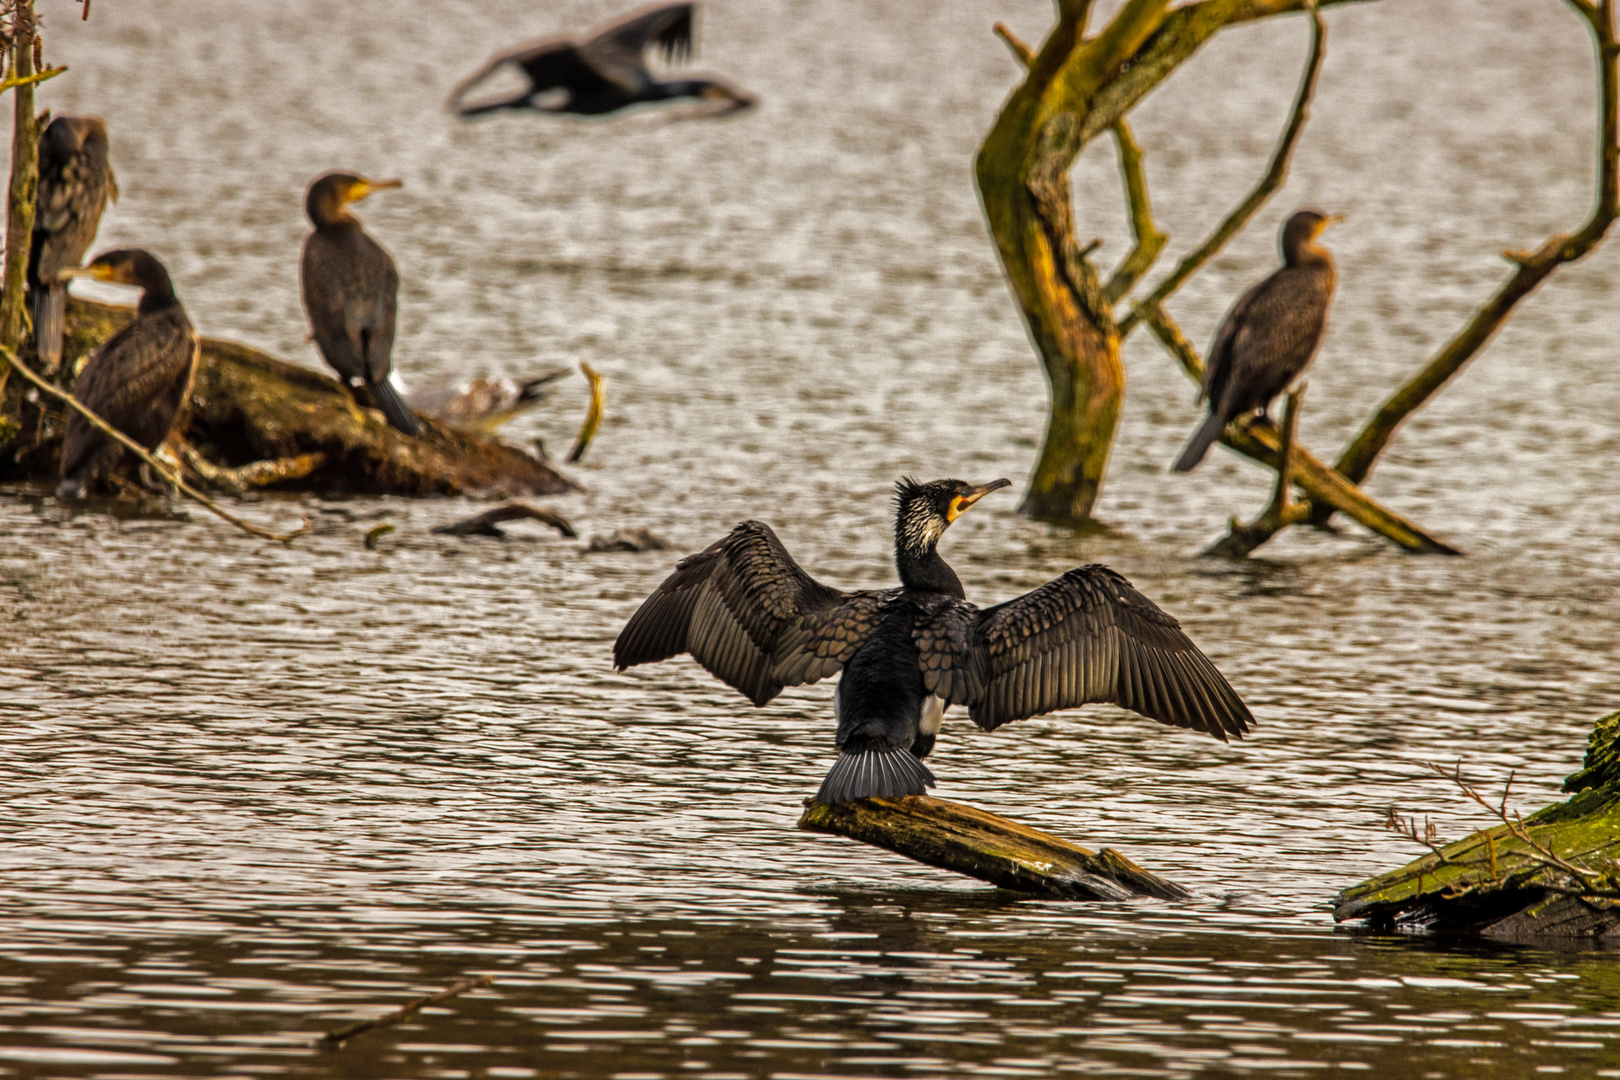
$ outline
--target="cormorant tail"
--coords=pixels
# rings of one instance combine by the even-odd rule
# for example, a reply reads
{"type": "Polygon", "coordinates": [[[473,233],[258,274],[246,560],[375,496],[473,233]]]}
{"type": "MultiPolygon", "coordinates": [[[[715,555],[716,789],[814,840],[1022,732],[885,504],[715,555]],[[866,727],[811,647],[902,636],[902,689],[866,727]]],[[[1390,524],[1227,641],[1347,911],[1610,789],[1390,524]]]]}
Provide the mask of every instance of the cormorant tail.
{"type": "Polygon", "coordinates": [[[528,105],[532,94],[528,90],[509,98],[475,103],[471,105],[461,105],[457,97],[455,105],[459,116],[465,119],[507,109],[521,109],[528,105]]]}
{"type": "Polygon", "coordinates": [[[920,795],[935,784],[935,778],[928,768],[905,747],[842,753],[830,770],[816,796],[817,801],[830,805],[837,805],[868,797],[891,797],[903,795],[920,795]]]}
{"type": "Polygon", "coordinates": [[[65,307],[66,287],[60,282],[36,285],[34,296],[34,308],[33,315],[39,364],[47,372],[53,371],[60,362],[63,349],[63,328],[65,307]]]}
{"type": "Polygon", "coordinates": [[[385,415],[391,425],[408,436],[418,436],[420,429],[420,424],[389,380],[385,379],[368,387],[378,407],[385,415]]]}
{"type": "Polygon", "coordinates": [[[1218,440],[1225,428],[1226,422],[1217,411],[1211,411],[1197,430],[1173,466],[1173,471],[1179,473],[1189,472],[1202,461],[1211,446],[1218,440]]]}

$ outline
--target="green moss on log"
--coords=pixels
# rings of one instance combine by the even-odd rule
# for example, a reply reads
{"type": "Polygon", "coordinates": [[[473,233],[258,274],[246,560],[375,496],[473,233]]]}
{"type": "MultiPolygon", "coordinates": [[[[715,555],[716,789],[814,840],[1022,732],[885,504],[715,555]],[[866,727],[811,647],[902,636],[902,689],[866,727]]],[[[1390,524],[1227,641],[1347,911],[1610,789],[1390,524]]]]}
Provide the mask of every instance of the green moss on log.
{"type": "Polygon", "coordinates": [[[1110,848],[1092,852],[1052,835],[978,808],[926,796],[906,796],[895,798],[873,798],[838,806],[809,801],[799,824],[801,829],[843,836],[888,850],[928,865],[978,878],[1006,889],[1068,899],[1121,900],[1143,895],[1178,900],[1190,895],[1186,890],[1145,870],[1110,848]]]}
{"type": "MultiPolygon", "coordinates": [[[[205,337],[183,436],[215,464],[232,468],[258,461],[316,453],[324,455],[322,464],[305,476],[275,485],[280,489],[307,491],[325,495],[380,494],[407,496],[460,495],[548,495],[580,490],[576,484],[532,455],[498,441],[463,432],[424,418],[420,438],[406,437],[389,426],[378,411],[359,408],[336,379],[236,343],[205,337]]],[[[47,483],[55,480],[65,419],[56,408],[41,409],[23,399],[14,379],[3,403],[14,424],[9,447],[0,442],[0,478],[47,483]]],[[[133,309],[69,299],[64,357],[69,366],[133,318],[133,309]]]]}
{"type": "Polygon", "coordinates": [[[1565,790],[1576,792],[1569,800],[1545,807],[1524,819],[1524,830],[1533,842],[1572,864],[1591,868],[1602,876],[1577,883],[1525,843],[1505,824],[1473,833],[1401,868],[1364,881],[1338,894],[1335,907],[1336,920],[1361,919],[1380,927],[1412,927],[1514,940],[1554,937],[1620,938],[1620,906],[1610,894],[1620,895],[1620,880],[1607,871],[1620,859],[1620,711],[1598,719],[1590,735],[1583,769],[1566,780],[1565,790]]]}

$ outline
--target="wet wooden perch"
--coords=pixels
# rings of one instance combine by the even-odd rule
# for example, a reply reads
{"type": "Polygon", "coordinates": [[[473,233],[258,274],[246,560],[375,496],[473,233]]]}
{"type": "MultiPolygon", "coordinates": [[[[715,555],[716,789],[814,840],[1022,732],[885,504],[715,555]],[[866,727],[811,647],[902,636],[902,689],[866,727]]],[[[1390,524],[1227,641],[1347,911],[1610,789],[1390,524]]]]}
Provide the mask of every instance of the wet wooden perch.
{"type": "Polygon", "coordinates": [[[872,798],[836,807],[810,800],[798,826],[807,831],[839,835],[894,852],[930,866],[970,876],[1010,890],[1067,899],[1122,900],[1144,895],[1171,900],[1189,897],[1188,891],[1143,869],[1110,848],[1094,852],[982,809],[927,796],[905,796],[896,798],[872,798]]]}
{"type": "Polygon", "coordinates": [[[1501,822],[1451,843],[1440,843],[1426,821],[1423,829],[1391,808],[1388,825],[1432,851],[1401,868],[1366,880],[1339,893],[1335,906],[1336,920],[1362,920],[1377,928],[1413,928],[1515,941],[1558,937],[1620,942],[1620,711],[1598,720],[1590,736],[1583,770],[1566,779],[1564,787],[1573,797],[1522,818],[1509,807],[1506,789],[1499,802],[1483,796],[1458,768],[1436,770],[1501,822]]]}
{"type": "MultiPolygon", "coordinates": [[[[336,379],[239,344],[205,337],[182,439],[208,462],[227,471],[266,462],[283,463],[268,476],[259,476],[265,467],[228,476],[275,480],[275,488],[324,494],[455,495],[549,495],[581,490],[573,481],[521,449],[424,418],[420,438],[403,437],[376,412],[359,408],[336,379]]],[[[63,426],[60,409],[17,398],[21,390],[14,385],[0,400],[0,419],[14,418],[15,428],[0,427],[0,478],[55,483],[63,426]]],[[[69,297],[63,370],[132,319],[134,309],[93,303],[69,297]]]]}

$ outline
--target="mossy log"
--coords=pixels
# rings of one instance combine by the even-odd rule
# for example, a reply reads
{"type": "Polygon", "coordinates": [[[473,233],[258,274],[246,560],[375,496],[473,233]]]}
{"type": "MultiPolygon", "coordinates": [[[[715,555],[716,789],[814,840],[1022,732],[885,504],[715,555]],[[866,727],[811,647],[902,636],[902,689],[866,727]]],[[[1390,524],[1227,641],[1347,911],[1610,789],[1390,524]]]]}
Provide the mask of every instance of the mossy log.
{"type": "Polygon", "coordinates": [[[967,875],[1010,890],[1066,899],[1121,900],[1142,896],[1182,900],[1190,895],[1186,890],[1139,867],[1111,848],[1093,852],[1057,837],[981,809],[927,796],[905,796],[894,798],[873,798],[835,806],[809,800],[798,827],[809,831],[839,835],[888,850],[930,866],[967,875]]]}
{"type": "MultiPolygon", "coordinates": [[[[389,426],[378,411],[360,408],[334,378],[236,343],[205,337],[201,339],[201,358],[182,435],[214,464],[234,469],[258,461],[322,454],[320,464],[306,474],[277,483],[276,488],[329,495],[380,494],[407,496],[462,495],[549,495],[581,490],[574,482],[523,450],[423,418],[420,438],[406,437],[389,426]]],[[[28,406],[20,409],[20,427],[12,432],[10,454],[0,444],[0,478],[46,483],[55,481],[64,421],[58,410],[28,406]]],[[[69,298],[64,355],[65,369],[133,318],[133,309],[69,298]]],[[[20,402],[16,388],[6,391],[4,406],[15,409],[20,402]]]]}
{"type": "Polygon", "coordinates": [[[1523,819],[1478,831],[1400,869],[1368,879],[1338,894],[1335,907],[1336,920],[1361,919],[1378,928],[1419,928],[1441,933],[1475,934],[1499,940],[1575,938],[1620,942],[1620,805],[1620,711],[1598,720],[1590,736],[1584,768],[1567,779],[1563,789],[1574,794],[1567,801],[1550,805],[1523,819]],[[1558,866],[1547,854],[1593,873],[1579,877],[1558,866]]]}

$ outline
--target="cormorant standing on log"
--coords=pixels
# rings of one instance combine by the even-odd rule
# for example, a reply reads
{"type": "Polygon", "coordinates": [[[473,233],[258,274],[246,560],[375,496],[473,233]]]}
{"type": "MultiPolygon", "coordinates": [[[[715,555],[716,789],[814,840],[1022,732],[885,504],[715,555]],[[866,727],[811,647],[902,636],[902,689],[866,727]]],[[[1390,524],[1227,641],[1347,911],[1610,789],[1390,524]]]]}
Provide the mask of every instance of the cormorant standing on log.
{"type": "Polygon", "coordinates": [[[1094,702],[1112,702],[1163,723],[1205,732],[1221,740],[1246,733],[1253,716],[1228,683],[1167,614],[1134,589],[1124,577],[1100,565],[1081,566],[1019,598],[982,610],[967,601],[960,581],[936,550],[948,525],[987,493],[1011,485],[1004,479],[976,486],[952,479],[920,483],[905,477],[896,486],[895,554],[901,588],[847,593],[819,584],[798,566],[768,526],[748,520],[706,550],[685,559],[632,616],[613,646],[618,670],[688,652],[711,673],[761,706],[787,686],[812,683],[843,670],[835,700],[839,755],[816,798],[832,805],[867,797],[922,794],[935,780],[921,760],[932,750],[947,705],[965,704],[974,723],[987,731],[1011,721],[1094,702]]]}
{"type": "Polygon", "coordinates": [[[1310,364],[1322,340],[1336,281],[1336,271],[1330,253],[1316,242],[1321,232],[1342,217],[1305,209],[1291,215],[1280,235],[1284,266],[1244,294],[1228,312],[1218,330],[1207,359],[1199,400],[1209,400],[1209,413],[1172,468],[1185,473],[1198,465],[1229,422],[1258,408],[1268,421],[1269,402],[1299,377],[1310,364]]]}
{"type": "MultiPolygon", "coordinates": [[[[167,270],[160,261],[143,249],[118,249],[101,254],[87,266],[70,274],[108,282],[139,286],[143,290],[135,319],[92,353],[74,385],[74,397],[109,424],[148,450],[156,449],[168,437],[189,397],[198,359],[198,343],[191,324],[175,293],[167,270]]],[[[58,498],[80,498],[120,460],[125,449],[72,410],[68,415],[62,455],[58,498]]]]}
{"type": "Polygon", "coordinates": [[[117,183],[110,163],[107,131],[101,119],[63,115],[52,120],[41,135],[39,145],[39,174],[28,281],[33,293],[33,317],[39,361],[45,372],[53,371],[61,360],[66,289],[65,272],[78,267],[94,238],[107,201],[118,197],[117,183]]]}
{"type": "Polygon", "coordinates": [[[560,35],[531,42],[492,57],[479,71],[462,82],[452,94],[451,103],[464,118],[505,109],[529,109],[542,112],[596,117],[634,105],[686,98],[729,103],[713,115],[723,115],[753,106],[754,98],[719,79],[706,76],[660,82],[648,69],[645,56],[650,47],[659,49],[666,61],[688,58],[692,54],[695,3],[685,2],[646,7],[596,29],[580,40],[560,35]],[[519,69],[530,85],[514,96],[463,104],[466,93],[507,63],[519,69]]]}
{"type": "Polygon", "coordinates": [[[332,172],[316,178],[306,193],[306,213],[315,227],[303,244],[300,281],[303,304],[321,355],[350,390],[363,389],[396,429],[413,437],[420,431],[418,422],[389,380],[395,328],[398,275],[393,259],[364,229],[346,207],[377,190],[401,187],[400,181],[371,181],[350,173],[332,172]]]}

